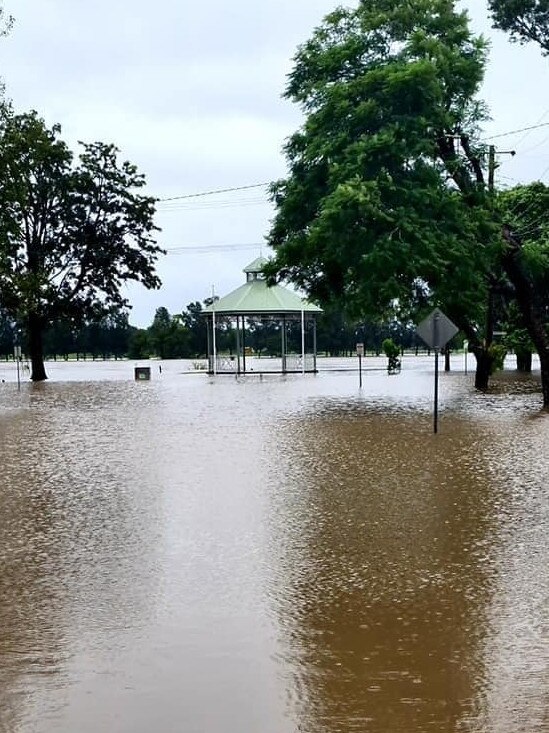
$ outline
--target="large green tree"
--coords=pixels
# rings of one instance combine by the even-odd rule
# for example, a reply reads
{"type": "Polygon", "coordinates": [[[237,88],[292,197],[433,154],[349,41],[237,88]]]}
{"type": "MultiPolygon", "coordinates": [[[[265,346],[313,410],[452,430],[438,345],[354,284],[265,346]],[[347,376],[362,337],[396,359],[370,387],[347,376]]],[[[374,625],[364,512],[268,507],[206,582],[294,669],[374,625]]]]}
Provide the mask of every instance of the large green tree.
{"type": "MultiPolygon", "coordinates": [[[[6,36],[10,29],[13,23],[13,18],[6,13],[4,8],[0,4],[0,38],[6,36]]],[[[0,109],[4,108],[5,104],[4,93],[5,89],[4,84],[2,77],[0,77],[0,109]]]]}
{"type": "Polygon", "coordinates": [[[119,160],[118,150],[112,145],[102,143],[82,144],[78,159],[60,138],[60,126],[48,128],[36,113],[16,115],[7,110],[0,117],[0,298],[2,306],[26,331],[32,367],[31,378],[36,381],[46,379],[43,356],[43,334],[48,325],[60,319],[95,320],[102,315],[129,306],[120,287],[128,280],[140,282],[147,288],[157,288],[161,284],[155,272],[155,262],[161,250],[155,243],[155,199],[140,193],[146,180],[131,163],[119,160]]]}
{"type": "MultiPolygon", "coordinates": [[[[519,348],[527,347],[529,339],[538,352],[540,360],[544,406],[549,408],[549,341],[547,327],[547,302],[549,263],[547,248],[548,231],[546,222],[549,199],[547,188],[538,182],[527,186],[520,186],[500,197],[500,205],[503,223],[502,229],[504,242],[503,263],[507,276],[513,285],[521,322],[517,333],[519,348]],[[520,335],[520,326],[524,326],[525,334],[520,335]]],[[[544,55],[549,55],[549,0],[488,0],[495,26],[509,33],[512,40],[522,42],[533,41],[539,45],[544,55]]]]}
{"type": "Polygon", "coordinates": [[[487,42],[471,33],[466,14],[456,11],[452,0],[363,0],[356,9],[339,9],[329,15],[297,53],[285,96],[301,106],[307,119],[285,146],[290,176],[272,186],[277,212],[269,238],[277,253],[268,271],[271,277],[290,279],[322,304],[337,303],[360,317],[378,317],[397,308],[401,321],[424,308],[439,304],[467,335],[477,359],[476,387],[486,388],[493,362],[494,299],[501,277],[498,255],[498,236],[485,177],[486,150],[478,142],[480,124],[486,119],[485,109],[477,97],[486,64],[487,42]]]}
{"type": "Polygon", "coordinates": [[[182,323],[179,316],[172,316],[164,306],[157,309],[152,323],[148,330],[149,340],[150,345],[155,354],[162,359],[177,359],[189,357],[192,354],[190,345],[191,339],[191,333],[187,326],[182,323]]]}
{"type": "Polygon", "coordinates": [[[549,0],[489,0],[489,7],[496,27],[509,33],[512,39],[523,43],[532,41],[538,44],[545,55],[549,54],[549,0]]]}
{"type": "Polygon", "coordinates": [[[502,260],[505,271],[514,289],[514,296],[522,318],[522,323],[538,353],[540,361],[544,406],[549,406],[549,196],[549,187],[539,181],[528,185],[520,185],[499,194],[498,204],[503,225],[503,251],[502,260]]]}
{"type": "Polygon", "coordinates": [[[207,322],[203,310],[202,304],[197,300],[188,304],[180,316],[180,321],[188,330],[190,335],[189,344],[190,355],[196,357],[207,356],[207,322]]]}

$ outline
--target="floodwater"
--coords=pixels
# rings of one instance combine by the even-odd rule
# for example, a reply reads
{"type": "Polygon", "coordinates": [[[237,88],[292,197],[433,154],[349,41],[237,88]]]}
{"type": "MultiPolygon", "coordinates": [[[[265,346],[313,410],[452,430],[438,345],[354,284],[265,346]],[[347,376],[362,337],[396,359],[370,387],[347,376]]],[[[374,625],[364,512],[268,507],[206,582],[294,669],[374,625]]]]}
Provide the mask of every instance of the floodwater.
{"type": "Polygon", "coordinates": [[[400,375],[366,371],[362,391],[355,373],[211,379],[179,362],[164,363],[161,375],[153,362],[152,382],[133,382],[133,364],[51,364],[48,384],[15,386],[12,370],[0,388],[0,725],[1,733],[337,733],[422,733],[546,733],[549,729],[549,415],[541,412],[530,382],[506,372],[492,395],[474,395],[470,376],[458,371],[441,375],[440,433],[434,437],[431,424],[432,361],[408,358],[400,375]]]}

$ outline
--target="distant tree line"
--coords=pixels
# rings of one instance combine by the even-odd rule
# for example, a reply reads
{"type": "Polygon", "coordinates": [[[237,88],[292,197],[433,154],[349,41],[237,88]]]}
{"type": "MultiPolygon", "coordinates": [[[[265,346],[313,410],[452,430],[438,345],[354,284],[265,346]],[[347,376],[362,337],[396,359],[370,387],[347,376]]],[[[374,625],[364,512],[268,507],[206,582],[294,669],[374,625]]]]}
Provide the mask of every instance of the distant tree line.
{"type": "MultiPolygon", "coordinates": [[[[131,336],[128,351],[129,358],[144,358],[155,356],[162,359],[203,358],[207,352],[207,321],[203,314],[203,307],[200,302],[189,303],[184,313],[171,315],[166,308],[157,308],[152,325],[145,329],[136,329],[131,336]]],[[[382,354],[382,342],[390,337],[403,349],[425,349],[417,337],[414,324],[405,324],[395,321],[384,323],[370,323],[355,321],[336,311],[326,311],[317,318],[317,352],[330,356],[349,356],[355,353],[357,342],[362,342],[367,352],[382,354]]],[[[280,321],[275,318],[247,318],[246,323],[246,346],[259,356],[279,356],[281,348],[280,321]]],[[[218,317],[216,325],[216,345],[220,353],[232,354],[236,352],[236,331],[230,319],[218,317]]],[[[290,321],[287,325],[287,345],[289,351],[299,352],[301,348],[301,321],[290,321]]]]}
{"type": "MultiPolygon", "coordinates": [[[[137,329],[129,324],[127,311],[120,313],[107,315],[92,321],[75,322],[62,319],[55,322],[43,332],[43,348],[45,358],[50,359],[123,358],[127,355],[132,335],[137,329]]],[[[15,344],[19,344],[24,358],[29,357],[29,337],[25,326],[20,326],[4,314],[0,314],[0,357],[6,359],[13,357],[15,344]]]]}
{"type": "MultiPolygon", "coordinates": [[[[155,356],[163,359],[174,358],[204,358],[207,352],[207,321],[203,313],[203,304],[194,301],[180,314],[171,315],[165,307],[158,308],[151,326],[145,329],[134,329],[130,339],[128,353],[129,358],[144,358],[155,356]]],[[[331,356],[348,356],[354,354],[358,342],[364,343],[366,351],[377,354],[382,353],[382,342],[390,337],[403,349],[425,348],[415,334],[415,326],[411,323],[404,324],[397,321],[374,323],[353,320],[336,310],[328,310],[317,318],[317,352],[331,356]]],[[[246,346],[259,356],[279,356],[281,349],[280,321],[276,319],[247,318],[246,323],[246,346]]],[[[236,352],[236,332],[230,319],[218,317],[216,325],[216,344],[219,352],[231,354],[236,352]]],[[[289,351],[299,352],[301,348],[301,324],[299,320],[287,322],[287,345],[289,351]]]]}
{"type": "MultiPolygon", "coordinates": [[[[78,322],[60,319],[44,331],[44,354],[47,359],[108,359],[115,358],[146,359],[152,357],[163,359],[192,358],[205,358],[207,354],[207,320],[203,313],[204,304],[197,301],[189,303],[181,313],[171,314],[166,307],[158,307],[150,327],[138,328],[130,324],[128,311],[114,312],[91,321],[78,322]]],[[[375,354],[382,354],[382,342],[389,337],[403,350],[425,348],[416,337],[413,323],[404,324],[397,321],[376,324],[351,320],[337,310],[323,312],[317,320],[317,352],[330,356],[348,356],[355,353],[357,343],[363,343],[366,351],[375,354]]],[[[279,356],[281,347],[280,322],[275,319],[266,320],[250,318],[247,322],[246,346],[261,356],[279,356]]],[[[7,359],[13,358],[15,342],[20,344],[23,356],[28,356],[28,335],[24,326],[19,326],[5,313],[0,313],[0,358],[7,359]]],[[[229,319],[219,317],[217,323],[217,347],[220,353],[233,354],[236,350],[236,331],[229,319]]],[[[301,322],[296,321],[287,323],[288,350],[298,352],[301,348],[301,322]]]]}

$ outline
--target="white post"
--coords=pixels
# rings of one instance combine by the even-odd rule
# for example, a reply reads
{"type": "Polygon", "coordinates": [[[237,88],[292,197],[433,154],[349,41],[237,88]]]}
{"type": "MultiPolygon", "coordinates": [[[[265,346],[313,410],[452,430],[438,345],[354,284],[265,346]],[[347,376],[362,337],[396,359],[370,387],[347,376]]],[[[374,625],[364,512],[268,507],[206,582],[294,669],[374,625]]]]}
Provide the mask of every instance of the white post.
{"type": "Polygon", "coordinates": [[[18,391],[20,391],[20,370],[21,352],[22,354],[21,346],[18,345],[18,341],[15,341],[14,346],[14,359],[17,365],[17,383],[18,391]]]}
{"type": "Polygon", "coordinates": [[[217,360],[216,337],[216,330],[215,307],[215,296],[214,285],[212,285],[212,337],[213,359],[213,371],[214,377],[217,373],[217,360]]]}
{"type": "Polygon", "coordinates": [[[301,314],[301,340],[302,362],[302,374],[306,373],[305,372],[305,325],[304,310],[302,307],[301,314]]]}

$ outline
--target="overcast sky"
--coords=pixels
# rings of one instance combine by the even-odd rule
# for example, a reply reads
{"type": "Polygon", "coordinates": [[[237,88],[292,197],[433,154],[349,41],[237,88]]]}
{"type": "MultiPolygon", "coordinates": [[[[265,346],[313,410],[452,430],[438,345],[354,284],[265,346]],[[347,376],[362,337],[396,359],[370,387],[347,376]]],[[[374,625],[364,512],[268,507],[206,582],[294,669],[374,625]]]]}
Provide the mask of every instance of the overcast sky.
{"type": "MultiPolygon", "coordinates": [[[[36,108],[49,124],[60,122],[64,138],[74,147],[77,140],[114,142],[147,176],[149,193],[164,198],[221,188],[268,182],[284,175],[283,141],[300,123],[300,111],[281,97],[297,45],[307,39],[325,15],[340,3],[329,0],[208,0],[199,3],[181,0],[94,0],[86,3],[75,0],[4,0],[4,7],[16,20],[9,37],[0,40],[0,72],[17,112],[36,108]]],[[[163,288],[152,292],[133,286],[126,289],[134,307],[130,320],[136,325],[149,325],[157,307],[164,305],[173,313],[179,312],[191,301],[207,298],[214,284],[216,293],[223,295],[243,282],[242,268],[259,254],[272,214],[264,188],[253,189],[158,205],[159,242],[165,249],[188,248],[169,253],[158,265],[163,288]]],[[[511,45],[505,35],[491,30],[484,0],[469,0],[468,6],[475,28],[492,39],[491,60],[483,93],[494,117],[486,136],[549,121],[549,59],[543,59],[536,46],[511,45]]],[[[502,157],[498,177],[508,183],[549,177],[549,127],[498,139],[501,149],[517,148],[516,158],[502,157]]]]}

